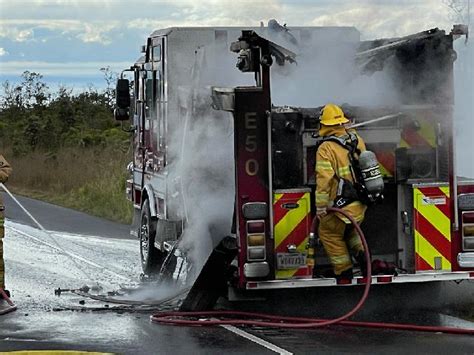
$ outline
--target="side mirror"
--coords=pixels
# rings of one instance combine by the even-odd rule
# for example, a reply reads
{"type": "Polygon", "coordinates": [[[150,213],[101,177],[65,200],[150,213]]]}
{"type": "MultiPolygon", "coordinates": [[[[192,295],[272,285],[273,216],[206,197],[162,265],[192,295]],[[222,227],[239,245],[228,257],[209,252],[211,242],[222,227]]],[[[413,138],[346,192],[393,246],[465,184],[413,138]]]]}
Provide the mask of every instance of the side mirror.
{"type": "Polygon", "coordinates": [[[114,111],[114,117],[116,121],[125,121],[130,119],[129,110],[127,109],[115,108],[114,111]]]}
{"type": "Polygon", "coordinates": [[[116,120],[120,121],[129,120],[129,109],[131,100],[130,96],[129,81],[128,79],[118,79],[116,87],[116,108],[114,111],[114,116],[116,120]]]}

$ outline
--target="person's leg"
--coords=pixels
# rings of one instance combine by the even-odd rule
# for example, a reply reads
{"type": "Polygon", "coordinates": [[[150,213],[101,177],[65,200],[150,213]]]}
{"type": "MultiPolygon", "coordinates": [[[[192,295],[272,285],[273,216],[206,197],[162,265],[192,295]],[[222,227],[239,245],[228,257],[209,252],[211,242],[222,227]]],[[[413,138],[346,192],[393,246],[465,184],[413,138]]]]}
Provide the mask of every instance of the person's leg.
{"type": "Polygon", "coordinates": [[[360,237],[355,228],[351,225],[346,225],[346,242],[351,254],[355,259],[359,265],[362,275],[365,276],[367,275],[367,271],[366,258],[362,242],[360,237]]]}
{"type": "Polygon", "coordinates": [[[363,245],[361,241],[360,237],[355,228],[351,225],[346,225],[345,237],[348,248],[352,255],[356,255],[361,251],[363,251],[363,245]]]}
{"type": "Polygon", "coordinates": [[[352,269],[352,263],[344,237],[344,234],[346,226],[344,222],[339,219],[335,214],[330,213],[322,218],[319,225],[319,237],[334,269],[334,273],[338,276],[342,273],[351,269],[352,269]]]}
{"type": "Polygon", "coordinates": [[[4,279],[4,269],[3,250],[3,240],[4,239],[0,238],[0,288],[4,289],[5,288],[4,279]]]}
{"type": "MultiPolygon", "coordinates": [[[[4,225],[4,221],[5,217],[4,212],[4,207],[1,200],[0,201],[0,288],[3,289],[7,297],[10,297],[10,293],[9,291],[5,289],[5,270],[4,259],[3,244],[3,240],[5,232],[4,225]]],[[[4,295],[0,295],[0,299],[2,299],[4,295]]]]}
{"type": "Polygon", "coordinates": [[[4,289],[5,288],[4,279],[4,266],[3,251],[3,247],[4,227],[4,212],[0,210],[0,288],[4,289]]]}

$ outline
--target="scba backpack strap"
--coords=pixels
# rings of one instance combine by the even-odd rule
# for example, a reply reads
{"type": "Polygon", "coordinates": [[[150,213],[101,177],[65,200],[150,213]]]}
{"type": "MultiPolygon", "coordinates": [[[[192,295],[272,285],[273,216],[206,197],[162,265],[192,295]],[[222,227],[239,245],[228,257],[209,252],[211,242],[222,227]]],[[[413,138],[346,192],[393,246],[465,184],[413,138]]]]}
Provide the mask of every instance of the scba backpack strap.
{"type": "Polygon", "coordinates": [[[332,141],[337,143],[349,151],[351,163],[354,157],[354,153],[360,154],[360,150],[357,148],[358,144],[358,139],[357,135],[351,132],[346,132],[348,134],[340,137],[336,136],[330,136],[319,138],[316,145],[317,150],[321,144],[328,141],[332,141]]]}
{"type": "Polygon", "coordinates": [[[360,150],[357,148],[358,144],[358,136],[351,132],[347,132],[347,134],[343,136],[329,136],[320,138],[317,143],[316,148],[317,150],[322,143],[329,141],[335,142],[347,150],[350,164],[350,169],[354,184],[347,180],[336,175],[338,180],[338,186],[336,196],[334,203],[335,207],[341,208],[355,201],[360,200],[359,193],[357,186],[358,177],[357,172],[353,169],[357,169],[358,165],[355,158],[355,154],[359,154],[360,150]]]}
{"type": "Polygon", "coordinates": [[[348,156],[350,164],[350,169],[353,182],[343,178],[337,177],[339,181],[338,188],[334,205],[339,208],[343,207],[355,201],[360,201],[368,206],[373,203],[372,199],[367,189],[363,183],[364,181],[360,167],[358,157],[361,153],[360,149],[358,149],[359,140],[356,134],[352,132],[347,132],[347,134],[341,137],[335,136],[329,136],[320,139],[317,144],[317,150],[321,144],[327,141],[331,141],[337,143],[348,151],[348,156]]]}

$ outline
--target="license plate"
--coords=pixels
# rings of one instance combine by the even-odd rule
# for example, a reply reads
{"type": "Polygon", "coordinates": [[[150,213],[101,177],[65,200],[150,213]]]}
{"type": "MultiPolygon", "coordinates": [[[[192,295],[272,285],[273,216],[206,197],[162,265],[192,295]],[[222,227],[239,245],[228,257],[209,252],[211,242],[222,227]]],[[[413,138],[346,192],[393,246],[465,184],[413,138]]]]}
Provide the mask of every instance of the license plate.
{"type": "Polygon", "coordinates": [[[306,266],[306,254],[302,253],[277,253],[277,269],[281,270],[284,269],[295,269],[306,266]]]}

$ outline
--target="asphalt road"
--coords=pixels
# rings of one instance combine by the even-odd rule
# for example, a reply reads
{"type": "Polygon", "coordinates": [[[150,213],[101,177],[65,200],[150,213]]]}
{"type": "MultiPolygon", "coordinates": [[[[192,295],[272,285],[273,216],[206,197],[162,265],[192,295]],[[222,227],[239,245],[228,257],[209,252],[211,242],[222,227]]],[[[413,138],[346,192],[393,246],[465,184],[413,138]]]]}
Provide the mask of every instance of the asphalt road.
{"type": "MultiPolygon", "coordinates": [[[[77,234],[100,236],[114,238],[130,238],[130,229],[128,225],[119,224],[106,220],[85,214],[85,213],[65,208],[52,204],[21,196],[14,196],[47,230],[62,231],[77,234]]],[[[36,227],[32,220],[26,214],[6,193],[2,193],[3,198],[6,206],[6,218],[12,221],[36,227]]]]}
{"type": "MultiPolygon", "coordinates": [[[[216,354],[315,353],[332,354],[336,353],[437,354],[474,354],[474,337],[441,334],[335,327],[313,330],[286,330],[249,327],[231,328],[215,327],[209,328],[161,326],[150,323],[149,317],[153,310],[113,308],[119,306],[106,302],[96,301],[69,293],[63,293],[60,297],[53,295],[56,288],[78,288],[85,285],[102,287],[97,293],[105,294],[109,291],[129,289],[139,290],[132,293],[134,300],[149,299],[161,300],[175,291],[152,285],[145,285],[139,281],[140,268],[137,241],[128,236],[128,227],[105,221],[77,212],[22,197],[20,202],[48,229],[55,231],[46,234],[26,224],[26,217],[7,199],[7,219],[5,245],[6,253],[7,283],[18,306],[17,312],[0,317],[0,351],[20,350],[77,350],[111,352],[129,354],[216,354]]],[[[367,320],[401,321],[423,324],[435,324],[474,328],[474,323],[460,319],[462,314],[453,314],[449,300],[472,298],[472,284],[458,288],[454,296],[442,289],[437,293],[423,293],[419,303],[406,307],[376,307],[373,301],[362,317],[367,320]],[[444,299],[440,308],[421,307],[432,302],[428,297],[444,299]]],[[[297,295],[282,293],[264,304],[284,314],[299,314],[305,311],[304,305],[321,310],[350,291],[338,292],[331,289],[297,295]]],[[[390,289],[376,289],[374,299],[385,297],[383,302],[396,303],[389,297],[397,293],[409,295],[406,287],[395,292],[390,289]]]]}

